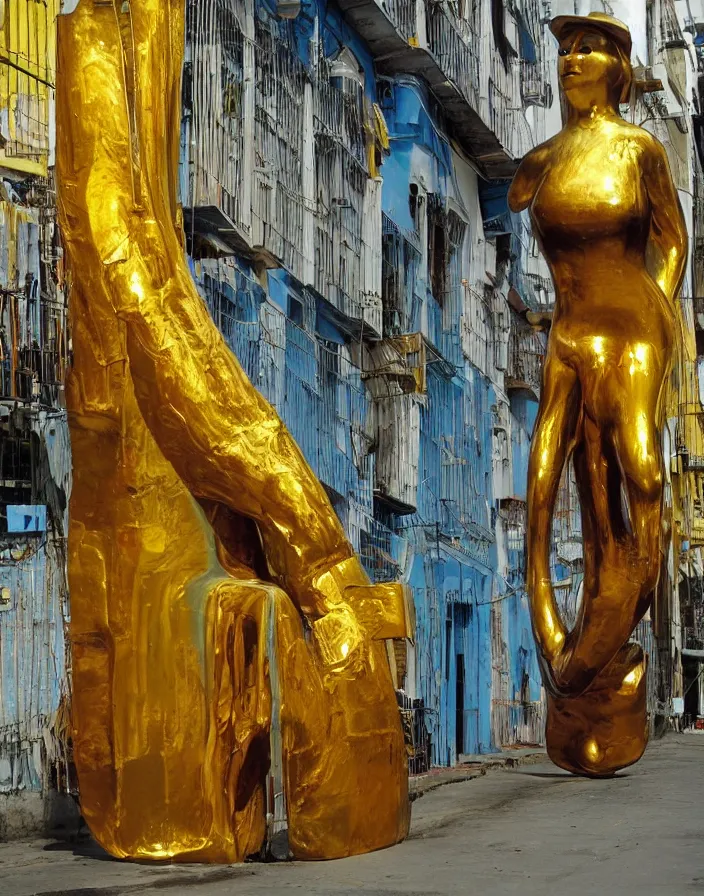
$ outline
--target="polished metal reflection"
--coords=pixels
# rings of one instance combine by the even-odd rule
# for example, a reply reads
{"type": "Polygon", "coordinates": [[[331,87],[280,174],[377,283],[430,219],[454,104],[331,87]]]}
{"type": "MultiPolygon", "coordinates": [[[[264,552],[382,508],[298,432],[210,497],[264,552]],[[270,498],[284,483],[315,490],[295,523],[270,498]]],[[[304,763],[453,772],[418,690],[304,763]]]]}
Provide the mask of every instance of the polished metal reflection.
{"type": "Polygon", "coordinates": [[[95,837],[111,854],[121,857],[233,862],[259,850],[265,838],[266,779],[272,728],[278,721],[291,851],[298,858],[333,858],[394,844],[407,834],[409,819],[406,754],[385,639],[406,637],[413,628],[404,587],[370,584],[323,490],[279,417],[248,380],[211,320],[192,282],[183,249],[176,194],[184,22],[184,0],[141,0],[137,3],[81,0],[73,13],[60,17],[57,158],[60,216],[71,281],[73,365],[67,388],[75,472],[69,545],[74,744],[82,811],[95,837]]]}
{"type": "Polygon", "coordinates": [[[532,443],[528,479],[527,586],[548,698],[547,745],[551,760],[568,771],[590,776],[608,776],[640,759],[647,742],[646,659],[640,646],[628,642],[634,629],[649,608],[659,575],[663,480],[661,441],[664,384],[670,370],[675,338],[675,309],[687,258],[687,239],[682,213],[663,147],[650,133],[621,119],[618,108],[631,92],[630,34],[623,22],[596,12],[587,17],[560,16],[550,24],[560,43],[559,76],[568,116],[561,133],[526,155],[510,188],[509,201],[514,212],[528,208],[555,284],[556,300],[547,349],[540,407],[532,443]],[[551,524],[561,473],[571,456],[580,492],[584,541],[584,595],[576,624],[569,632],[559,614],[550,575],[551,524]]]}

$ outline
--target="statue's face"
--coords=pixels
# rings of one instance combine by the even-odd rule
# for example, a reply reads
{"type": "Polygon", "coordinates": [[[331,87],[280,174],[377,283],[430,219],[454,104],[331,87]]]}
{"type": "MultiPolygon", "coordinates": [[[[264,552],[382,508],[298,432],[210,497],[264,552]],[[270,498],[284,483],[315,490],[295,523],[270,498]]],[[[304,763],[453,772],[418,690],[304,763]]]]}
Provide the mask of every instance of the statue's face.
{"type": "Polygon", "coordinates": [[[569,100],[579,103],[580,98],[589,99],[594,95],[594,89],[600,87],[610,93],[623,79],[623,66],[615,44],[605,35],[597,30],[570,31],[560,42],[558,71],[561,85],[569,100]]]}

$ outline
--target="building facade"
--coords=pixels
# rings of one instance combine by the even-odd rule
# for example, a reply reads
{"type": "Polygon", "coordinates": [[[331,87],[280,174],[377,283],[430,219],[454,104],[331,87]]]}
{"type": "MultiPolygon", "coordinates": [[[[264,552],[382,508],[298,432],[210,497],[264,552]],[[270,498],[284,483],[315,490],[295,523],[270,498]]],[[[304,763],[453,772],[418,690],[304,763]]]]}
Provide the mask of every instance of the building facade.
{"type": "Polygon", "coordinates": [[[59,235],[56,226],[56,200],[53,176],[53,88],[55,77],[55,25],[59,2],[38,3],[33,0],[7,0],[0,8],[0,369],[2,376],[0,387],[0,838],[36,828],[59,797],[46,800],[42,797],[66,793],[68,785],[66,774],[69,742],[66,626],[69,611],[66,578],[67,510],[71,479],[70,447],[63,397],[63,384],[70,347],[59,235]]]}
{"type": "Polygon", "coordinates": [[[704,339],[704,194],[704,132],[702,128],[704,104],[704,4],[700,0],[678,1],[676,7],[686,40],[689,66],[686,86],[689,105],[683,104],[683,124],[690,134],[694,149],[691,156],[692,248],[692,268],[688,300],[691,304],[693,332],[687,342],[686,366],[683,372],[685,385],[678,409],[680,430],[678,466],[686,474],[685,507],[681,520],[679,574],[672,605],[673,637],[680,661],[676,664],[678,708],[682,713],[682,726],[686,728],[704,728],[704,459],[704,419],[702,415],[704,339]]]}
{"type": "Polygon", "coordinates": [[[498,15],[491,3],[476,3],[471,11],[421,3],[340,7],[311,3],[299,9],[211,0],[192,5],[185,99],[181,196],[195,280],[249,376],[283,416],[325,487],[373,578],[404,578],[414,590],[418,631],[415,643],[398,649],[400,699],[417,735],[413,768],[455,764],[460,757],[542,739],[541,687],[522,582],[525,485],[530,430],[536,411],[544,340],[514,312],[536,299],[548,309],[552,290],[541,257],[531,250],[528,224],[506,210],[506,189],[517,159],[546,136],[549,107],[555,91],[547,72],[557,53],[547,38],[538,3],[525,3],[498,15]]]}
{"type": "MultiPolygon", "coordinates": [[[[505,198],[519,158],[562,126],[556,72],[557,46],[546,25],[554,14],[605,9],[629,22],[634,36],[635,98],[625,114],[664,141],[692,234],[692,259],[680,306],[683,349],[674,370],[664,448],[667,469],[665,550],[656,605],[637,633],[650,655],[650,703],[654,724],[704,710],[697,652],[702,650],[703,444],[699,371],[704,325],[700,236],[704,200],[699,80],[704,14],[693,2],[549,3],[542,0],[338,0],[189,0],[183,89],[180,194],[190,267],[204,301],[250,378],[283,417],[321,481],[372,579],[404,579],[413,589],[418,627],[413,643],[395,644],[399,702],[411,740],[411,772],[543,739],[544,701],[523,581],[527,461],[538,404],[546,333],[528,324],[526,312],[551,312],[554,291],[526,214],[511,215],[505,198]]],[[[71,467],[62,386],[70,349],[60,237],[56,230],[52,153],[55,4],[8,0],[0,6],[0,181],[0,332],[2,336],[0,576],[0,838],[43,825],[48,793],[76,793],[70,758],[70,671],[66,633],[70,607],[64,575],[71,467]]],[[[564,614],[573,619],[580,599],[583,566],[579,509],[572,472],[566,471],[554,520],[553,573],[564,614]]]]}

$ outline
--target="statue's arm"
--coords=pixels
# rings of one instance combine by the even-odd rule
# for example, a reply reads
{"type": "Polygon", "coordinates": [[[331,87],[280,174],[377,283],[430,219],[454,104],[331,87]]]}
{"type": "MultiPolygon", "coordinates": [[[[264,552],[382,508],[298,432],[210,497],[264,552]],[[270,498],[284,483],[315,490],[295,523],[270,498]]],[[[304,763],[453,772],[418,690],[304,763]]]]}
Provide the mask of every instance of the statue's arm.
{"type": "Polygon", "coordinates": [[[688,239],[683,213],[663,146],[652,136],[648,135],[642,163],[643,179],[652,210],[650,234],[651,250],[649,260],[654,278],[668,299],[674,303],[681,287],[685,272],[688,250],[688,239]]]}
{"type": "Polygon", "coordinates": [[[195,497],[220,503],[258,522],[270,571],[311,620],[326,613],[341,591],[331,579],[327,588],[320,579],[332,568],[345,563],[347,584],[369,584],[324,490],[279,415],[250,382],[217,329],[194,286],[172,229],[161,227],[159,240],[151,244],[146,227],[138,223],[133,229],[129,255],[121,264],[108,265],[105,274],[116,314],[125,322],[130,369],[140,410],[160,449],[195,497]],[[349,581],[350,570],[355,572],[355,581],[349,581]]]}
{"type": "MultiPolygon", "coordinates": [[[[94,306],[94,315],[123,321],[131,375],[139,408],[159,448],[197,499],[220,503],[258,523],[271,573],[309,618],[323,616],[348,584],[365,586],[369,583],[322,486],[274,409],[251,384],[213,322],[193,283],[173,221],[172,176],[167,163],[175,165],[167,123],[178,130],[178,91],[165,88],[164,46],[168,43],[169,6],[159,0],[147,0],[134,6],[132,21],[139,69],[137,83],[149,89],[138,93],[139,166],[134,163],[127,89],[123,85],[122,50],[112,7],[83,4],[63,20],[61,65],[64,102],[57,142],[61,224],[71,266],[94,306]],[[104,297],[113,307],[95,306],[104,297]]],[[[175,55],[172,66],[180,72],[180,56],[175,55]]]]}
{"type": "Polygon", "coordinates": [[[545,175],[550,161],[548,144],[543,144],[527,154],[522,161],[515,175],[508,194],[508,204],[512,212],[517,213],[522,211],[530,206],[545,175]]]}

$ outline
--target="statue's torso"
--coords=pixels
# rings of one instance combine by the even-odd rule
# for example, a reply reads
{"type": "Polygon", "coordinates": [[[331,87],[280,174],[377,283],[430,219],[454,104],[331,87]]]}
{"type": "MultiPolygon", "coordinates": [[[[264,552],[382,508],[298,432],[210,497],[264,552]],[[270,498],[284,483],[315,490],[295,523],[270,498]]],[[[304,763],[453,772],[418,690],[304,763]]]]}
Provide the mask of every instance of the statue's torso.
{"type": "Polygon", "coordinates": [[[621,245],[623,251],[644,250],[650,219],[649,202],[642,182],[641,169],[642,144],[635,128],[622,129],[625,125],[610,122],[594,129],[574,128],[563,131],[554,142],[548,169],[536,193],[532,207],[533,221],[544,242],[545,253],[549,259],[555,249],[582,252],[592,244],[608,240],[621,245]]]}
{"type": "Polygon", "coordinates": [[[602,336],[611,350],[619,356],[635,338],[647,332],[657,350],[668,354],[672,338],[673,315],[668,301],[647,270],[646,251],[651,222],[651,207],[643,179],[644,133],[626,122],[605,122],[595,128],[566,128],[551,144],[550,161],[531,206],[531,217],[556,285],[556,305],[551,342],[556,349],[561,346],[564,359],[577,363],[580,355],[592,353],[591,342],[596,333],[602,336]]]}

